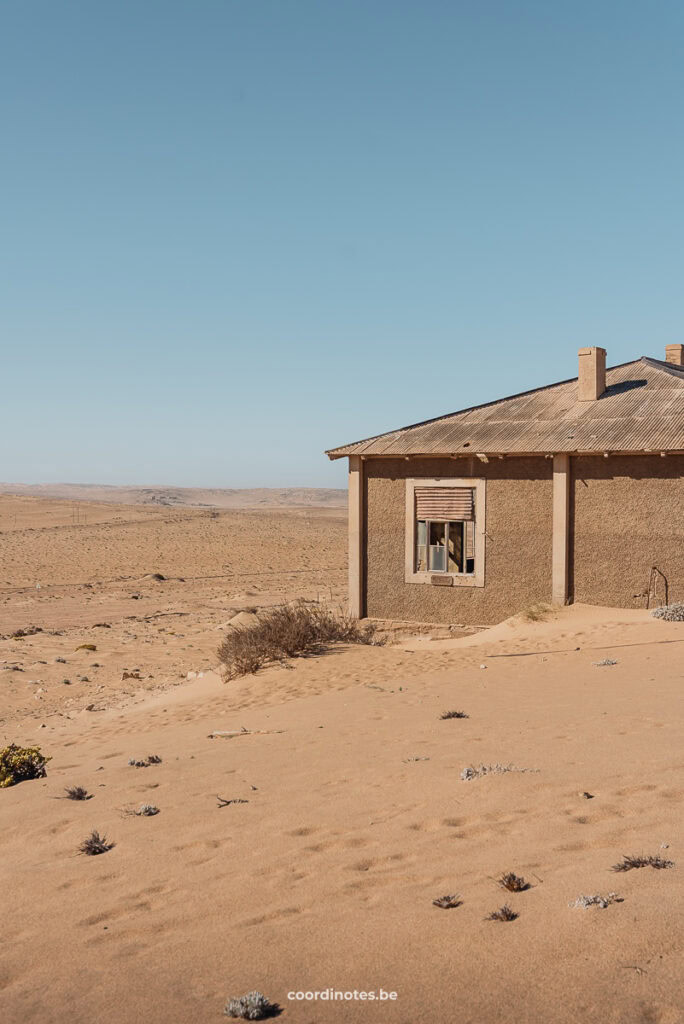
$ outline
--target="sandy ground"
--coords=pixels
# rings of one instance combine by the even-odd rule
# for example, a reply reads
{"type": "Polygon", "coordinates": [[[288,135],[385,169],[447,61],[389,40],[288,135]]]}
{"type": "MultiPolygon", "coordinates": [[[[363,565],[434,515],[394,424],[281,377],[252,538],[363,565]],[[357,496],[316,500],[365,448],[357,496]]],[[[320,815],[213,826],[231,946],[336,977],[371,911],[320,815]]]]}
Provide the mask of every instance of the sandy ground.
{"type": "Polygon", "coordinates": [[[208,1024],[221,1019],[226,998],[257,987],[283,1007],[282,1019],[309,1024],[367,1021],[382,1024],[595,1024],[678,1024],[682,1019],[682,809],[684,770],[681,729],[684,625],[657,621],[642,612],[573,607],[532,623],[519,618],[462,640],[404,637],[385,647],[342,647],[226,684],[212,670],[222,624],[237,610],[301,596],[341,601],[344,590],[344,522],[327,514],[225,512],[211,520],[203,513],[118,508],[125,521],[72,526],[47,507],[45,528],[2,525],[1,633],[36,624],[43,632],[0,642],[3,742],[38,743],[51,757],[47,778],[0,791],[0,868],[4,901],[0,1002],[2,1020],[56,1024],[208,1024]],[[293,1001],[288,991],[396,991],[395,1001],[293,1001]],[[645,853],[673,860],[673,868],[611,871],[623,855],[645,853]],[[78,844],[95,827],[117,844],[99,858],[78,855],[78,844]],[[569,907],[578,896],[613,892],[622,899],[604,909],[569,907]],[[497,763],[524,769],[463,781],[464,767],[497,763]],[[531,883],[525,892],[504,893],[496,879],[511,870],[531,883]],[[65,785],[85,785],[93,797],[81,803],[61,799],[65,785]],[[519,916],[504,924],[485,917],[506,902],[519,916]],[[460,893],[461,906],[438,910],[433,898],[460,893]],[[126,813],[144,801],[161,810],[150,819],[126,813]],[[158,754],[163,763],[135,769],[127,760],[158,754]],[[468,718],[440,720],[451,709],[467,712],[468,718]],[[209,738],[213,732],[243,730],[241,736],[209,738]],[[217,797],[247,801],[219,807],[217,797]],[[122,680],[124,669],[142,678],[122,680]]]}
{"type": "Polygon", "coordinates": [[[144,487],[138,486],[114,486],[61,483],[45,484],[21,484],[0,482],[0,494],[31,497],[38,499],[64,499],[76,502],[122,503],[126,505],[181,506],[204,506],[222,508],[254,508],[269,509],[286,507],[347,508],[347,490],[336,488],[195,488],[160,485],[144,487]]]}
{"type": "Polygon", "coordinates": [[[146,692],[185,682],[187,673],[214,667],[222,627],[236,612],[303,597],[339,605],[344,599],[346,572],[345,522],[341,510],[223,511],[175,510],[83,503],[76,509],[81,521],[75,523],[72,503],[0,496],[0,636],[0,684],[2,688],[0,730],[19,715],[30,715],[44,723],[53,714],[71,715],[93,705],[95,709],[140,699],[146,692]],[[33,626],[41,627],[40,633],[11,640],[11,633],[33,626]]]}

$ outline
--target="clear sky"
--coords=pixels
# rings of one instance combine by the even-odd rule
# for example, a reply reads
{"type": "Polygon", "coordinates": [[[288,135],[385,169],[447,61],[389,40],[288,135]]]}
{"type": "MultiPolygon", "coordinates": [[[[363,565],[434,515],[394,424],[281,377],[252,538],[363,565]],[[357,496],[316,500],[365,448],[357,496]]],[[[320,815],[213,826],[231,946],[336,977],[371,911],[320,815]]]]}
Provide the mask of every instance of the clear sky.
{"type": "Polygon", "coordinates": [[[346,481],[344,462],[329,464],[322,449],[576,374],[577,347],[606,346],[610,365],[647,353],[662,359],[666,343],[684,341],[684,4],[673,2],[454,0],[4,0],[0,6],[0,293],[1,367],[0,480],[207,485],[211,486],[341,486],[346,481]]]}

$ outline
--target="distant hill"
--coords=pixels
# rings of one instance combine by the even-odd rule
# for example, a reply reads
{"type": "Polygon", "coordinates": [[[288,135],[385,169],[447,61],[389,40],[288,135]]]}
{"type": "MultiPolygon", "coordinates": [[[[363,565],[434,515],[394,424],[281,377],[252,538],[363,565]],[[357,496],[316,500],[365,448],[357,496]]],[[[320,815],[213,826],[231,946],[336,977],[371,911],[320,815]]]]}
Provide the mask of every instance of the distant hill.
{"type": "Polygon", "coordinates": [[[161,485],[157,486],[117,486],[61,483],[53,484],[34,484],[0,483],[0,493],[41,498],[117,503],[131,505],[147,505],[181,507],[246,508],[318,507],[329,508],[345,507],[347,503],[347,491],[342,489],[322,488],[187,488],[161,485]]]}

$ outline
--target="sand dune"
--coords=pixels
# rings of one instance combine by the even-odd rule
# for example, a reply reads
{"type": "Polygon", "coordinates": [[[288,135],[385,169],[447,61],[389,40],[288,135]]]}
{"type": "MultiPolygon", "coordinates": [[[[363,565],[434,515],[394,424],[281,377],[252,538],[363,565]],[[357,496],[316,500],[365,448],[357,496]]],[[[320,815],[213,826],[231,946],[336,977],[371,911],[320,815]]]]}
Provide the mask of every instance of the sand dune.
{"type": "Polygon", "coordinates": [[[14,571],[25,580],[43,570],[42,589],[6,592],[1,633],[32,620],[44,632],[2,642],[3,742],[37,743],[52,757],[46,778],[1,791],[0,869],[6,901],[2,979],[3,1019],[51,1024],[174,1024],[219,1021],[226,998],[259,987],[297,1024],[374,1021],[383,1024],[595,1024],[676,1024],[682,1019],[683,783],[681,686],[684,625],[653,620],[646,612],[568,607],[537,623],[518,618],[472,637],[453,640],[403,637],[386,647],[341,647],[225,684],[212,670],[221,625],[234,610],[328,589],[327,601],[342,600],[345,579],[327,567],[344,556],[344,522],[288,515],[227,513],[218,544],[206,522],[191,513],[181,521],[152,518],[111,527],[111,545],[98,538],[107,524],[52,530],[55,547],[3,532],[14,571]],[[247,571],[238,536],[256,560],[244,582],[140,579],[157,564],[170,576],[210,567],[211,551],[230,546],[233,568],[247,571]],[[296,1002],[287,992],[325,989],[397,991],[397,1001],[296,1002]],[[644,852],[674,861],[673,868],[612,872],[621,855],[644,852]],[[99,858],[77,855],[78,844],[95,827],[117,844],[99,858]],[[52,586],[67,565],[70,542],[76,577],[90,571],[90,587],[52,586]],[[621,900],[603,909],[570,906],[578,896],[615,891],[621,900]],[[498,763],[520,769],[463,782],[464,767],[498,763]],[[504,892],[495,879],[512,870],[531,883],[526,892],[504,892]],[[80,803],[59,799],[72,783],[87,787],[93,798],[80,803]],[[112,584],[97,581],[137,564],[138,579],[112,584]],[[484,919],[506,902],[519,917],[505,924],[484,919]],[[127,813],[142,802],[156,803],[161,813],[148,819],[127,813]],[[447,893],[461,894],[461,906],[440,910],[431,901],[447,893]],[[283,531],[282,546],[254,543],[262,530],[283,531]],[[135,769],[127,761],[155,753],[163,763],[135,769]],[[297,582],[289,569],[307,558],[309,576],[297,582]],[[244,730],[249,734],[210,739],[211,732],[244,730]],[[464,710],[468,718],[440,720],[449,709],[464,710]],[[121,680],[124,664],[143,678],[121,680]],[[219,807],[217,796],[247,801],[219,807]],[[90,640],[98,651],[76,650],[90,640]]]}
{"type": "Polygon", "coordinates": [[[328,488],[189,488],[164,485],[146,486],[123,486],[63,483],[40,484],[0,483],[0,494],[49,499],[111,503],[131,505],[186,506],[203,506],[219,508],[260,507],[270,508],[289,507],[323,507],[334,508],[345,507],[347,502],[347,490],[328,488]]]}

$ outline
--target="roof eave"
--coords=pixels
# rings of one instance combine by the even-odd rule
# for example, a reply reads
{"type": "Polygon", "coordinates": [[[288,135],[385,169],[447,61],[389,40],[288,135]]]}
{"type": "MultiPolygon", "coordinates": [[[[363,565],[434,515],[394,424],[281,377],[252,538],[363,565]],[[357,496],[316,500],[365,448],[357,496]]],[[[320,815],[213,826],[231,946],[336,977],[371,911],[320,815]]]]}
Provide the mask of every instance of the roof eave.
{"type": "Polygon", "coordinates": [[[586,449],[565,449],[518,451],[509,451],[501,450],[491,451],[483,450],[458,453],[446,452],[422,452],[400,453],[392,452],[364,454],[354,451],[325,451],[331,461],[356,456],[364,460],[379,459],[392,459],[400,461],[431,458],[448,459],[479,458],[483,456],[494,459],[501,458],[524,458],[537,457],[550,458],[556,455],[566,455],[578,457],[591,456],[607,456],[684,455],[684,448],[671,448],[661,447],[638,449],[620,449],[608,448],[586,449]]]}

